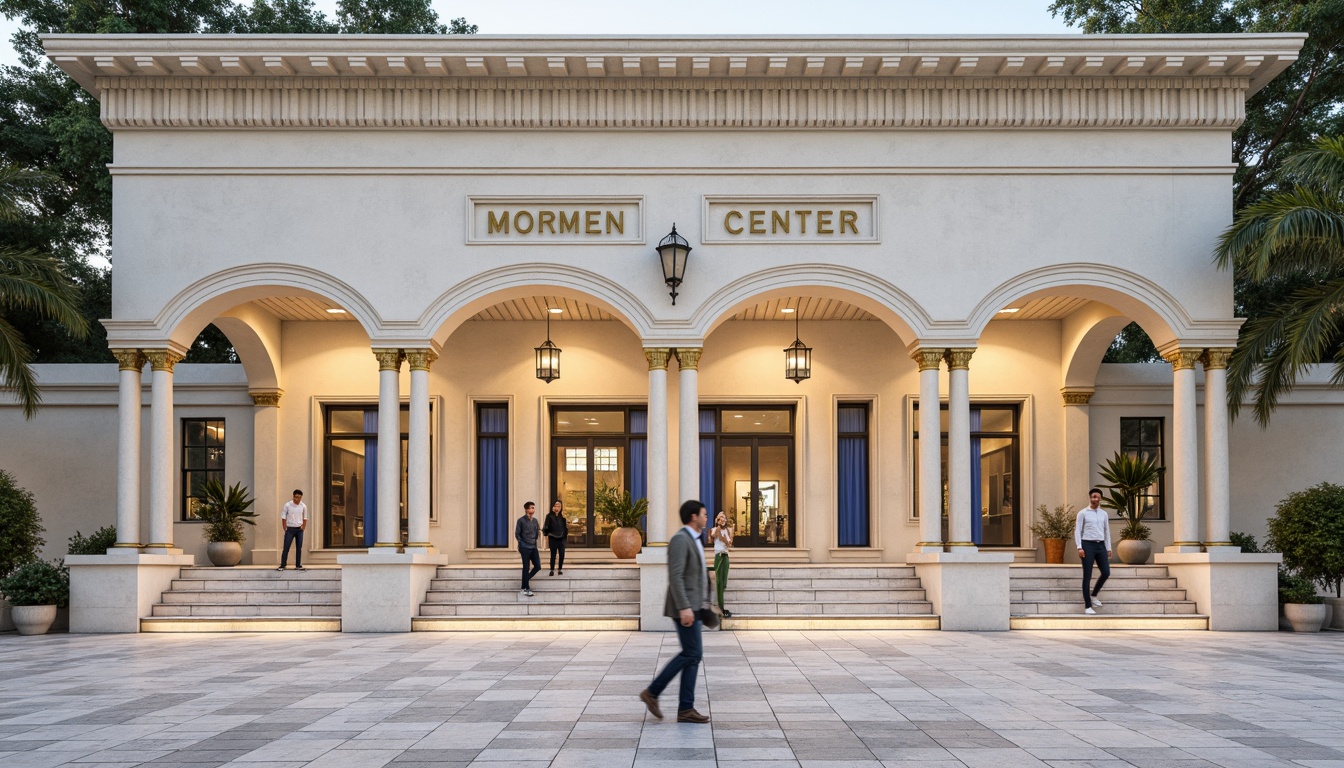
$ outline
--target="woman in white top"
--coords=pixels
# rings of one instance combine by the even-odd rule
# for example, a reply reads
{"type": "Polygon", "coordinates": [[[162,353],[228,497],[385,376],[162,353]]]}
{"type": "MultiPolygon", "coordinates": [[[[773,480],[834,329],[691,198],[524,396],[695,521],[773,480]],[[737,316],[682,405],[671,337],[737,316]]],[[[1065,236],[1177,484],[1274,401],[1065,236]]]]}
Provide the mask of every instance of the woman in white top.
{"type": "Polygon", "coordinates": [[[1108,514],[1100,508],[1102,492],[1096,487],[1089,490],[1090,506],[1078,511],[1075,528],[1075,543],[1083,568],[1082,589],[1086,615],[1095,614],[1094,606],[1101,607],[1101,601],[1095,599],[1110,574],[1109,558],[1111,553],[1111,542],[1108,514]],[[1101,573],[1095,587],[1090,589],[1092,565],[1095,559],[1101,573]]]}
{"type": "Polygon", "coordinates": [[[710,539],[713,544],[714,557],[713,564],[717,602],[723,616],[728,617],[732,615],[724,606],[724,594],[728,577],[729,567],[729,552],[731,548],[733,537],[732,529],[728,527],[726,514],[720,511],[715,517],[715,525],[710,531],[710,539]]]}

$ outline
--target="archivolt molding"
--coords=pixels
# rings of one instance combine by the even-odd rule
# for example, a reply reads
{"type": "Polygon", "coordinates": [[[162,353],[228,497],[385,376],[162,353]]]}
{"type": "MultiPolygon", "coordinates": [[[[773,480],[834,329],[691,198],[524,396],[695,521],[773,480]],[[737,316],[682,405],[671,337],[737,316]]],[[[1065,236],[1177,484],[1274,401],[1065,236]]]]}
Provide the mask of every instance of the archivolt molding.
{"type": "Polygon", "coordinates": [[[260,77],[126,77],[98,77],[102,121],[111,129],[214,128],[664,129],[675,128],[728,129],[1052,128],[1236,128],[1244,118],[1244,101],[1252,82],[1247,77],[950,77],[729,79],[725,78],[594,78],[260,77]]]}

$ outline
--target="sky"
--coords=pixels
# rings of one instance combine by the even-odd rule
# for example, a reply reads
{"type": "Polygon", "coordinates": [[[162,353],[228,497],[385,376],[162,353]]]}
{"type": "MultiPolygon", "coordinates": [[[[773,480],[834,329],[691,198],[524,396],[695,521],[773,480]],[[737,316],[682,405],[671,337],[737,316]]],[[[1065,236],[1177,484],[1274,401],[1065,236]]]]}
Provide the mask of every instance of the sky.
{"type": "MultiPolygon", "coordinates": [[[[433,0],[433,6],[444,22],[460,16],[479,26],[481,34],[546,34],[569,35],[594,34],[823,34],[1046,34],[1077,33],[1047,11],[1050,0],[810,0],[683,0],[659,3],[620,0],[433,0]]],[[[0,65],[17,63],[9,38],[19,25],[14,21],[0,16],[0,65]]],[[[335,14],[336,0],[317,0],[317,7],[333,18],[335,14]]]]}

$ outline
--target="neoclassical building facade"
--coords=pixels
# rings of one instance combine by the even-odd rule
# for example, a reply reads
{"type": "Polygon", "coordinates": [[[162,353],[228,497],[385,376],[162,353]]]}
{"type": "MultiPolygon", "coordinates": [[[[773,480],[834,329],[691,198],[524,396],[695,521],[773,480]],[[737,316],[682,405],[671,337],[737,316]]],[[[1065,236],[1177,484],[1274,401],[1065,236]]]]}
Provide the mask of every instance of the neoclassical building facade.
{"type": "Polygon", "coordinates": [[[118,436],[100,455],[115,472],[117,551],[79,566],[129,595],[202,553],[194,492],[209,477],[250,486],[266,519],[248,540],[246,563],[278,563],[279,527],[268,523],[295,487],[307,491],[310,560],[341,565],[346,629],[402,628],[440,565],[514,563],[512,523],[526,501],[564,504],[573,560],[608,563],[610,527],[592,506],[603,485],[647,498],[644,597],[658,592],[657,560],[682,500],[699,497],[737,527],[735,562],[799,566],[905,562],[916,567],[945,628],[977,628],[1006,601],[1009,565],[1038,559],[1030,525],[1038,505],[1083,504],[1100,462],[1118,450],[1159,457],[1167,472],[1148,498],[1159,560],[1207,594],[1202,609],[1225,628],[1264,628],[1273,564],[1238,560],[1229,531],[1263,529],[1265,498],[1234,491],[1233,463],[1257,451],[1255,429],[1227,419],[1224,369],[1238,332],[1230,278],[1209,255],[1232,216],[1230,142],[1248,97],[1295,60],[1302,36],[599,38],[51,35],[43,39],[50,58],[97,98],[114,140],[113,316],[105,322],[120,373],[101,373],[103,425],[118,436]],[[240,374],[177,366],[193,339],[212,322],[230,338],[242,363],[240,374]],[[1101,366],[1111,339],[1131,320],[1145,328],[1169,366],[1101,366]],[[681,275],[666,275],[658,246],[676,233],[689,249],[681,275]],[[784,363],[807,348],[806,372],[784,363]],[[360,594],[394,595],[372,606],[360,594]]]}

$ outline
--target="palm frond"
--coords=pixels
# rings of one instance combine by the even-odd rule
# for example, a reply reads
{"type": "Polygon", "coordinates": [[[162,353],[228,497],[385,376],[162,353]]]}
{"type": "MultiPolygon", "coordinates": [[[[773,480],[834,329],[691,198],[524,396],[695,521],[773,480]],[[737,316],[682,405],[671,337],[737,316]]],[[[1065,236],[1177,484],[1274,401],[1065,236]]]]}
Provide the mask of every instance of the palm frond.
{"type": "Polygon", "coordinates": [[[1237,216],[1232,226],[1220,236],[1215,256],[1221,268],[1233,267],[1238,276],[1258,281],[1285,274],[1335,271],[1344,263],[1344,201],[1320,191],[1298,186],[1269,196],[1243,209],[1237,216]]]}
{"type": "Polygon", "coordinates": [[[42,187],[55,181],[55,177],[45,172],[26,169],[10,164],[0,164],[0,221],[14,221],[24,215],[22,201],[30,199],[33,193],[42,187]]]}
{"type": "Polygon", "coordinates": [[[21,403],[25,418],[31,420],[41,402],[41,395],[36,380],[36,376],[30,365],[32,354],[17,328],[0,316],[0,378],[3,378],[3,388],[12,391],[16,400],[21,403]]]}
{"type": "Polygon", "coordinates": [[[89,333],[88,323],[81,311],[78,287],[65,275],[60,265],[53,257],[33,250],[20,250],[8,247],[0,247],[0,308],[7,307],[29,310],[44,318],[54,320],[77,338],[82,338],[89,333]]]}
{"type": "Polygon", "coordinates": [[[1344,193],[1344,136],[1331,137],[1324,136],[1317,139],[1313,148],[1298,152],[1284,162],[1282,169],[1285,176],[1300,184],[1339,194],[1344,193]]]}

